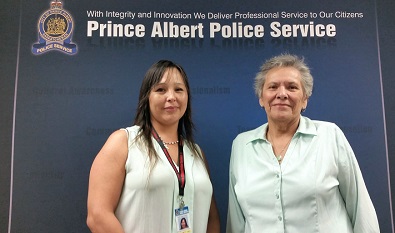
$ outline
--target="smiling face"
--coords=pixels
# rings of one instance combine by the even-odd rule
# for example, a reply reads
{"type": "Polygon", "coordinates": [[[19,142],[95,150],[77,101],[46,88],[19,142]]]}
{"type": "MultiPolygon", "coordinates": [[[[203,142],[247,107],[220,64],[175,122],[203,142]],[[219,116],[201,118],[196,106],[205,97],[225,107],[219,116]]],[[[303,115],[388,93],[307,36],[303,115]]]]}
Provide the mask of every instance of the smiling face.
{"type": "Polygon", "coordinates": [[[186,220],[187,219],[183,218],[181,220],[181,229],[184,229],[188,227],[187,222],[186,224],[186,220]]]}
{"type": "Polygon", "coordinates": [[[161,126],[178,124],[179,120],[184,114],[186,110],[188,101],[188,95],[186,86],[184,81],[180,73],[177,69],[171,68],[166,71],[163,76],[160,82],[153,86],[150,92],[149,99],[149,103],[151,122],[154,127],[161,125],[161,126]]]}
{"type": "Polygon", "coordinates": [[[301,111],[306,108],[308,99],[305,93],[302,85],[300,72],[296,69],[292,67],[277,67],[272,69],[267,73],[265,82],[262,88],[262,93],[259,99],[260,105],[265,108],[266,113],[269,121],[278,122],[291,122],[299,119],[301,111]]]}

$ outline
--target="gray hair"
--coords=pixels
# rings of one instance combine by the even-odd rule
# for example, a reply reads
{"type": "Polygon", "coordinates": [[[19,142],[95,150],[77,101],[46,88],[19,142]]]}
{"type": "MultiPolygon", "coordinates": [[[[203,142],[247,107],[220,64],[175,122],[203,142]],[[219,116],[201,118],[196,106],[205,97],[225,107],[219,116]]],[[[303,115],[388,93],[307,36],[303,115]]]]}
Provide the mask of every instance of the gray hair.
{"type": "Polygon", "coordinates": [[[310,72],[310,69],[304,61],[304,58],[289,54],[282,54],[277,56],[273,57],[268,60],[260,67],[260,71],[256,74],[254,85],[255,94],[260,98],[262,93],[262,88],[266,80],[266,76],[269,71],[274,68],[279,67],[294,67],[300,72],[301,76],[301,80],[304,92],[308,99],[312,95],[313,85],[313,78],[310,72]]]}

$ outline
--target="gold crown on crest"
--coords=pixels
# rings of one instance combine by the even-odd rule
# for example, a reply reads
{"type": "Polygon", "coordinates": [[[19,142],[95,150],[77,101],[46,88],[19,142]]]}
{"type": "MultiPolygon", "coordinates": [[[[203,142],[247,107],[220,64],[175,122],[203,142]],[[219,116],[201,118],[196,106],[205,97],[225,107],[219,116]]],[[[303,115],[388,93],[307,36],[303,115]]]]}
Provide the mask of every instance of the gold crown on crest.
{"type": "Polygon", "coordinates": [[[52,1],[51,4],[51,8],[54,9],[61,9],[63,5],[64,4],[60,1],[59,1],[55,0],[57,1],[52,1]]]}

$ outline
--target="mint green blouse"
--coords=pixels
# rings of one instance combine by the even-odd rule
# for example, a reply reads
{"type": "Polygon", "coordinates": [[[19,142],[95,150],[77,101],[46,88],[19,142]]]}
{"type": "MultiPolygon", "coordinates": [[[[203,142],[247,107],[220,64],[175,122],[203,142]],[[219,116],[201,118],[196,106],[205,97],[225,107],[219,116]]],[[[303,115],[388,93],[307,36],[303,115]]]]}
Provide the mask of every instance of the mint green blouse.
{"type": "Polygon", "coordinates": [[[281,233],[376,233],[380,231],[375,210],[364,182],[358,163],[351,147],[341,129],[333,123],[311,120],[306,117],[301,116],[299,127],[292,140],[280,166],[273,152],[271,144],[266,138],[267,123],[253,130],[239,134],[233,142],[230,165],[229,202],[227,225],[227,233],[281,233]]]}

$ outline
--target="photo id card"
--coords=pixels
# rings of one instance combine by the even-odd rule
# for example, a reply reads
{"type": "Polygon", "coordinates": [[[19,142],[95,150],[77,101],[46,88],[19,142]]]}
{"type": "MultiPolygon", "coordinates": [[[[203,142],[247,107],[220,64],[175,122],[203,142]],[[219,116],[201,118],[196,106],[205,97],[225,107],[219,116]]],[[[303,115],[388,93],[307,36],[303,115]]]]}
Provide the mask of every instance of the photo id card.
{"type": "Polygon", "coordinates": [[[177,226],[177,232],[180,233],[192,233],[192,230],[189,225],[189,213],[188,206],[185,206],[182,208],[175,209],[175,214],[177,226]]]}

